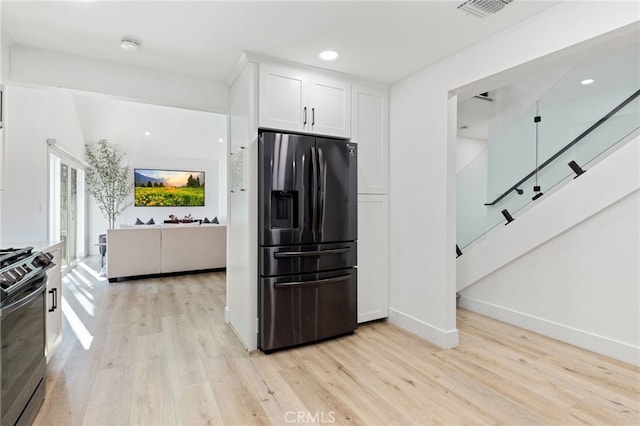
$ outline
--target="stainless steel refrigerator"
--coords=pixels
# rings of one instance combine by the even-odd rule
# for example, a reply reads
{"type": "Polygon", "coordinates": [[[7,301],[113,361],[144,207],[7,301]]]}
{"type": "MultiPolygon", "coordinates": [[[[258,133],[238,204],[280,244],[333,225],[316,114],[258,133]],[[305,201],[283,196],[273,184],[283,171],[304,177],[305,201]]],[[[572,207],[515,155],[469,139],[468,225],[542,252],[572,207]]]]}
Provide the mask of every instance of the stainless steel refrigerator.
{"type": "Polygon", "coordinates": [[[347,140],[262,131],[259,140],[259,262],[258,293],[259,332],[258,345],[265,352],[354,332],[357,323],[357,146],[347,140]]]}

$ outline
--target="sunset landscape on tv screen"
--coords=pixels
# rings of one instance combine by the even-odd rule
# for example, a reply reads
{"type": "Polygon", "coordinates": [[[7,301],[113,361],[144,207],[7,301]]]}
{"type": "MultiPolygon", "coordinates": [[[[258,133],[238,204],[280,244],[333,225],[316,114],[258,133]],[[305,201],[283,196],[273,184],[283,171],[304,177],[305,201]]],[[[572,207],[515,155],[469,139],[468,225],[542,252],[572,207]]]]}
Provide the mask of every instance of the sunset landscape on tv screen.
{"type": "Polygon", "coordinates": [[[148,169],[134,169],[135,188],[134,195],[135,198],[134,205],[139,207],[146,206],[170,207],[177,206],[204,206],[205,194],[205,173],[202,171],[183,171],[148,169]]]}

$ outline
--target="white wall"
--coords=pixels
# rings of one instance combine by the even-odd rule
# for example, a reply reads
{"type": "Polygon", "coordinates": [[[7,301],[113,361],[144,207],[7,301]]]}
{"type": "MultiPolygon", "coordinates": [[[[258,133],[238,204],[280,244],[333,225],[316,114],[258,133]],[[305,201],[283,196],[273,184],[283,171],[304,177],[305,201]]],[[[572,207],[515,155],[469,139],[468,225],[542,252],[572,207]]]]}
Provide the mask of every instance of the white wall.
{"type": "Polygon", "coordinates": [[[457,151],[456,184],[456,202],[457,218],[456,225],[457,245],[462,249],[487,227],[487,208],[483,205],[487,200],[487,182],[488,150],[486,149],[488,142],[484,140],[468,138],[458,135],[456,147],[457,151]]]}
{"type": "Polygon", "coordinates": [[[48,208],[48,153],[47,138],[55,138],[58,144],[78,158],[83,158],[84,141],[72,95],[57,89],[45,89],[29,88],[9,85],[4,87],[6,95],[5,162],[4,189],[1,202],[2,212],[1,240],[5,244],[9,242],[23,242],[47,240],[48,208]]]}
{"type": "Polygon", "coordinates": [[[182,76],[150,69],[132,67],[119,64],[19,46],[12,46],[11,75],[13,80],[31,84],[52,87],[61,87],[83,91],[104,94],[161,105],[204,111],[225,113],[228,109],[228,88],[221,82],[182,76]]]}
{"type": "MultiPolygon", "coordinates": [[[[4,86],[9,74],[9,62],[10,64],[9,45],[10,41],[8,37],[1,28],[0,30],[0,84],[4,86]]],[[[5,131],[4,128],[0,130],[0,192],[4,187],[4,182],[5,166],[4,168],[5,148],[4,140],[5,138],[5,131]]],[[[1,212],[2,198],[0,195],[0,236],[1,234],[1,212]]],[[[1,17],[1,8],[0,6],[0,19],[1,17]]]]}
{"type": "Polygon", "coordinates": [[[169,220],[169,215],[173,214],[180,218],[190,214],[193,218],[200,219],[206,217],[211,220],[215,217],[223,220],[226,215],[226,210],[223,217],[219,204],[219,191],[226,192],[226,181],[219,182],[219,161],[203,158],[180,158],[145,156],[129,157],[132,171],[136,168],[149,168],[169,170],[192,170],[205,172],[205,206],[201,207],[140,207],[130,206],[122,213],[119,220],[119,224],[134,224],[137,217],[146,222],[152,217],[156,223],[160,223],[164,220],[169,220]]]}
{"type": "MultiPolygon", "coordinates": [[[[226,189],[227,185],[226,164],[227,117],[220,114],[125,101],[102,96],[74,95],[78,113],[85,140],[88,144],[94,144],[100,139],[107,139],[125,154],[124,160],[131,168],[131,181],[132,185],[134,168],[153,169],[205,171],[205,207],[133,207],[133,193],[130,198],[130,204],[118,218],[117,224],[133,225],[138,217],[146,223],[152,217],[157,224],[168,219],[171,214],[182,217],[189,214],[198,219],[217,217],[223,224],[226,219],[226,189]]],[[[99,235],[105,232],[107,224],[94,201],[90,197],[89,220],[89,247],[92,254],[97,254],[96,243],[99,235]]]]}
{"type": "Polygon", "coordinates": [[[457,139],[456,174],[458,174],[468,165],[477,158],[479,154],[487,148],[488,141],[485,139],[479,139],[457,135],[457,139]]]}
{"type": "MultiPolygon", "coordinates": [[[[169,215],[174,215],[180,218],[189,215],[196,219],[203,219],[207,217],[210,221],[216,216],[222,224],[226,222],[226,206],[222,209],[219,203],[220,199],[219,194],[226,192],[226,175],[224,181],[220,182],[219,160],[196,158],[192,159],[148,156],[134,157],[127,156],[127,161],[131,169],[131,180],[133,184],[133,169],[142,168],[169,170],[189,170],[205,172],[205,206],[201,207],[137,207],[130,203],[117,219],[116,226],[123,225],[134,225],[138,217],[145,223],[152,218],[157,225],[165,220],[169,220],[169,215]]],[[[88,223],[89,230],[88,235],[89,253],[94,255],[98,254],[98,247],[94,245],[98,240],[98,236],[105,233],[109,223],[103,216],[93,198],[89,196],[88,223]]],[[[133,204],[133,192],[129,201],[133,204]]]]}
{"type": "MultiPolygon", "coordinates": [[[[564,2],[465,50],[395,85],[391,90],[390,217],[390,320],[403,326],[443,347],[457,346],[455,307],[456,269],[455,264],[455,181],[456,159],[455,148],[456,132],[451,130],[450,118],[455,118],[455,106],[447,92],[459,88],[475,93],[483,92],[482,87],[498,87],[505,84],[504,78],[516,78],[517,73],[505,71],[616,29],[637,22],[640,6],[636,3],[582,2],[564,2]],[[544,28],[544,38],[539,32],[544,28]],[[569,29],[566,22],[573,22],[569,29]],[[475,83],[486,78],[481,84],[475,83]]],[[[551,63],[553,57],[548,55],[542,62],[551,63]]]]}
{"type": "MultiPolygon", "coordinates": [[[[0,66],[0,84],[5,84],[6,80],[8,80],[9,75],[10,59],[10,45],[11,41],[7,34],[2,30],[0,28],[0,43],[1,47],[0,66]]],[[[0,15],[1,18],[1,12],[0,15]]]]}

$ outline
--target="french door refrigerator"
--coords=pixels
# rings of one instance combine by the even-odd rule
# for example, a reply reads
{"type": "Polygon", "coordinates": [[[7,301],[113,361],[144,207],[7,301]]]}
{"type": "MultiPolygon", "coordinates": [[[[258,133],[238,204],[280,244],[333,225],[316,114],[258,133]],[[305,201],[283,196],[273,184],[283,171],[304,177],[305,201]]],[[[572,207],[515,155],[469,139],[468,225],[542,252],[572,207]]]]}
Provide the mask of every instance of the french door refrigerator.
{"type": "Polygon", "coordinates": [[[262,131],[259,138],[258,156],[259,170],[259,256],[258,299],[259,327],[258,346],[265,352],[354,332],[357,323],[357,146],[347,140],[262,131]]]}

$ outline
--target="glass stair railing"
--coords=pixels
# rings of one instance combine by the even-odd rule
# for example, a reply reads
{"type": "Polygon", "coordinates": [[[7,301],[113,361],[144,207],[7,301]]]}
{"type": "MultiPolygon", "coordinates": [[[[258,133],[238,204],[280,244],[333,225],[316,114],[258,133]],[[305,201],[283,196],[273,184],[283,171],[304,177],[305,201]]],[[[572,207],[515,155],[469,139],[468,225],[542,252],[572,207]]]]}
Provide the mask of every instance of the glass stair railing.
{"type": "Polygon", "coordinates": [[[497,226],[509,223],[524,208],[544,198],[543,194],[571,180],[571,176],[578,176],[594,159],[602,157],[640,133],[640,63],[638,49],[634,48],[612,53],[609,58],[599,58],[580,64],[569,71],[550,89],[512,123],[504,128],[496,137],[490,140],[487,148],[457,175],[457,256],[473,242],[497,226]],[[598,87],[580,87],[580,78],[602,68],[602,64],[608,64],[609,73],[600,73],[597,81],[598,87]]]}

